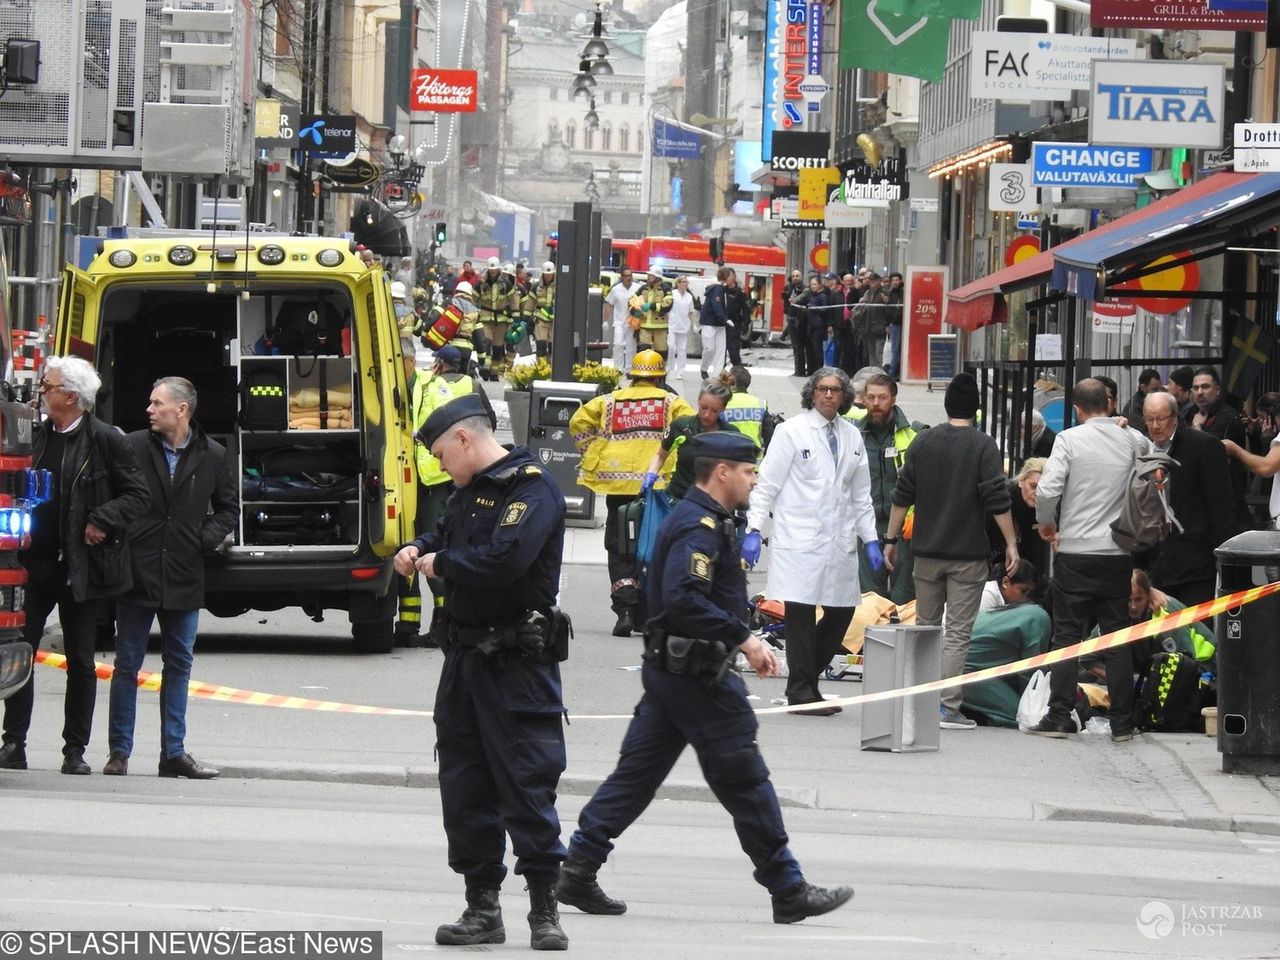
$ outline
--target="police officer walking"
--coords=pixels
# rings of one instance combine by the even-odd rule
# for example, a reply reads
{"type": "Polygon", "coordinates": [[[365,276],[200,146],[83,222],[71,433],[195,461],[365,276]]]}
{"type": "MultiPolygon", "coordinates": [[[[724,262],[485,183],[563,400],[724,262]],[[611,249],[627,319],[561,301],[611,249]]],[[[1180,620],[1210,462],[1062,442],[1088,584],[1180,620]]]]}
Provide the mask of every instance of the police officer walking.
{"type": "Polygon", "coordinates": [[[554,802],[559,778],[565,767],[562,691],[558,662],[567,655],[567,622],[554,606],[560,578],[565,512],[563,493],[523,446],[509,452],[495,440],[487,413],[478,396],[456,398],[430,415],[419,436],[458,488],[446,507],[439,531],[423,534],[398,552],[394,568],[403,577],[415,572],[444,582],[448,642],[434,706],[441,800],[451,868],[465,878],[467,906],[458,921],[438,927],[437,944],[462,945],[506,942],[498,894],[504,875],[505,834],[511,835],[516,874],[524,877],[530,894],[529,922],[533,949],[564,950],[569,944],[560,926],[554,888],[565,852],[554,802]]]}
{"type": "Polygon", "coordinates": [[[622,914],[627,904],[608,897],[598,885],[597,874],[617,839],[643,812],[686,746],[692,743],[710,787],[732,817],[741,844],[755,866],[754,878],[771,893],[774,923],[792,923],[836,909],[853,897],[850,887],[824,889],[808,884],[790,851],[778,801],[756,741],[758,725],[741,678],[728,669],[740,651],[760,678],[777,675],[778,663],[771,649],[749,631],[742,618],[747,608],[746,579],[734,530],[733,511],[746,506],[756,481],[757,448],[749,439],[733,431],[714,431],[693,437],[696,484],[676,506],[661,528],[648,581],[647,601],[653,617],[648,621],[642,671],[644,693],[622,743],[619,765],[583,809],[555,890],[558,900],[591,914],[622,914]]]}

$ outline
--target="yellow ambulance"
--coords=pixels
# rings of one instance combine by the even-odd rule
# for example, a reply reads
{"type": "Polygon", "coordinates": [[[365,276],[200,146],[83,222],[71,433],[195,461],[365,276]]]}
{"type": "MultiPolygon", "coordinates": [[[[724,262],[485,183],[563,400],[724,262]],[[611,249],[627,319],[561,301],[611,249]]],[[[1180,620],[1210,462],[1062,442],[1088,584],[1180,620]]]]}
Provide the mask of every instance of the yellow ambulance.
{"type": "Polygon", "coordinates": [[[153,382],[163,376],[186,376],[199,392],[195,418],[206,432],[225,443],[242,492],[238,527],[220,552],[207,560],[207,609],[218,617],[297,606],[318,621],[326,610],[347,610],[357,651],[386,653],[392,646],[397,587],[391,561],[398,547],[412,538],[417,495],[405,375],[388,282],[380,265],[367,265],[347,240],[287,235],[144,230],[123,238],[100,240],[84,268],[69,265],[64,274],[56,336],[57,353],[83,356],[95,364],[105,384],[97,406],[101,418],[126,432],[148,428],[146,409],[153,382]]]}

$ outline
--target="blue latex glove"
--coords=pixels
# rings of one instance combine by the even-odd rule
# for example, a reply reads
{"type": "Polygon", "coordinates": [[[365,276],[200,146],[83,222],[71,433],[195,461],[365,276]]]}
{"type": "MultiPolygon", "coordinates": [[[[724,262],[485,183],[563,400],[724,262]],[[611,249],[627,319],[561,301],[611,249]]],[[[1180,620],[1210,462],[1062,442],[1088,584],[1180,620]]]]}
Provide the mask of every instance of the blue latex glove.
{"type": "Polygon", "coordinates": [[[762,539],[759,531],[750,531],[743,539],[741,549],[742,557],[750,567],[754,567],[760,558],[762,543],[762,539]]]}
{"type": "Polygon", "coordinates": [[[658,474],[653,472],[646,472],[642,482],[641,491],[642,496],[647,495],[658,479],[658,474]]]}
{"type": "Polygon", "coordinates": [[[872,541],[865,544],[865,546],[870,564],[873,570],[878,572],[882,570],[884,566],[884,560],[881,547],[878,541],[872,541]]]}

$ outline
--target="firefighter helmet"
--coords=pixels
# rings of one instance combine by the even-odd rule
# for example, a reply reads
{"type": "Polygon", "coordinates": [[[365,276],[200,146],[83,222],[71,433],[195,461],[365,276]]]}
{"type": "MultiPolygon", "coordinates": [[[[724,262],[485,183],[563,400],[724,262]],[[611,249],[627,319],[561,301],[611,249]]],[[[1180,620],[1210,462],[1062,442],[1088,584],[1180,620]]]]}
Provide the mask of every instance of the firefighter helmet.
{"type": "Polygon", "coordinates": [[[634,378],[655,378],[664,377],[666,372],[664,360],[660,354],[653,350],[642,350],[635,356],[629,375],[634,378]]]}

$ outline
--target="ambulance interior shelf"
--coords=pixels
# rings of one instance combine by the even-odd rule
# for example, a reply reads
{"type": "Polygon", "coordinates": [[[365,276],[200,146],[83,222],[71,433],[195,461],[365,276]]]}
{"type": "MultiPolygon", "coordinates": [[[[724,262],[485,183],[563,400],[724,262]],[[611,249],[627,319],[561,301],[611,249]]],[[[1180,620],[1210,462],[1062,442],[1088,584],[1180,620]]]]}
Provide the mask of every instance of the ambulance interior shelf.
{"type": "MultiPolygon", "coordinates": [[[[242,503],[240,549],[330,549],[345,551],[357,549],[362,536],[360,400],[354,388],[350,334],[331,324],[319,343],[312,337],[303,343],[283,335],[282,321],[298,303],[285,297],[254,298],[241,309],[239,332],[239,447],[242,503]],[[293,354],[278,352],[283,345],[306,351],[293,354]]],[[[322,301],[316,305],[320,316],[336,314],[322,301]]]]}

